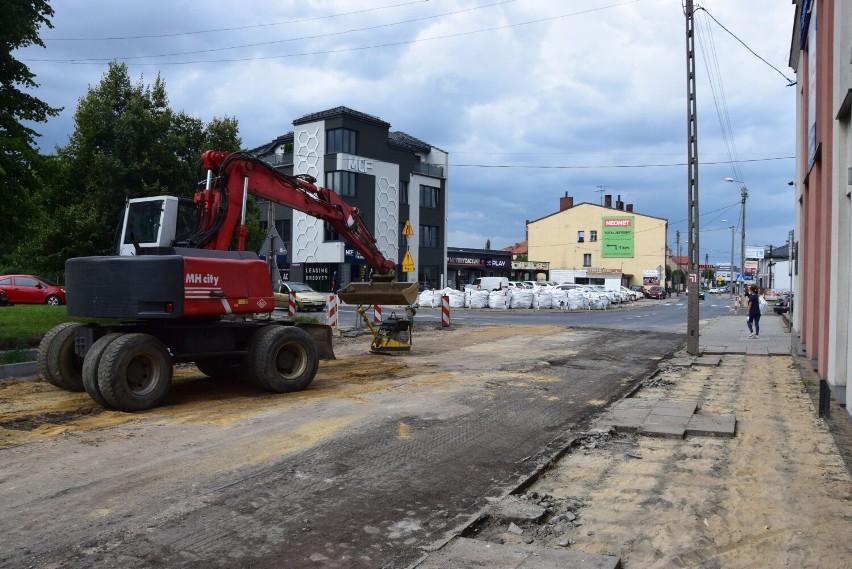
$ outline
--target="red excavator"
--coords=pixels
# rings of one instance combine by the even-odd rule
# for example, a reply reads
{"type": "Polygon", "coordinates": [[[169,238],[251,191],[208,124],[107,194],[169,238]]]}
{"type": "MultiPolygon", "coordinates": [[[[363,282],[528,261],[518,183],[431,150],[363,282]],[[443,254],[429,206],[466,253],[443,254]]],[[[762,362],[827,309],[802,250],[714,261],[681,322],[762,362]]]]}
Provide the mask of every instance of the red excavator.
{"type": "Polygon", "coordinates": [[[64,323],[47,332],[38,349],[38,365],[43,378],[62,389],[87,392],[98,404],[125,412],[154,408],[165,399],[171,384],[173,363],[192,362],[208,377],[227,379],[247,377],[265,390],[287,392],[304,389],[315,378],[319,357],[333,358],[330,329],[324,325],[270,320],[275,305],[268,265],[255,254],[243,250],[248,232],[245,221],[248,194],[301,211],[328,223],[365,258],[374,270],[371,282],[350,284],[337,295],[348,304],[409,305],[415,303],[419,283],[396,282],[396,264],[383,256],[355,208],[348,205],[330,189],[318,187],[312,177],[285,175],[249,154],[206,151],[200,160],[207,173],[205,186],[192,199],[161,196],[128,201],[116,256],[70,258],[66,263],[67,308],[69,316],[106,319],[115,324],[64,323]]]}

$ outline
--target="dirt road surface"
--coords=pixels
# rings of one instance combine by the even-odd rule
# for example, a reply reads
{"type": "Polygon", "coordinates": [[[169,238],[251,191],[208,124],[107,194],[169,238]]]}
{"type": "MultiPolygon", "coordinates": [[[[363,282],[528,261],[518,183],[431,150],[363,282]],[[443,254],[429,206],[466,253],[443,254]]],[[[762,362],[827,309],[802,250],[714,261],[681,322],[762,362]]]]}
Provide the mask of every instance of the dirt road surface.
{"type": "Polygon", "coordinates": [[[368,337],[336,342],[337,361],[323,362],[316,378],[305,392],[272,395],[245,385],[213,382],[191,366],[181,367],[165,406],[135,415],[102,410],[84,394],[62,392],[41,381],[0,382],[0,567],[74,568],[79,567],[404,567],[422,555],[422,548],[442,539],[476,512],[554,438],[585,424],[601,408],[620,397],[655,370],[660,360],[682,344],[682,335],[533,326],[504,327],[468,326],[416,330],[412,355],[394,357],[367,354],[368,337]]]}

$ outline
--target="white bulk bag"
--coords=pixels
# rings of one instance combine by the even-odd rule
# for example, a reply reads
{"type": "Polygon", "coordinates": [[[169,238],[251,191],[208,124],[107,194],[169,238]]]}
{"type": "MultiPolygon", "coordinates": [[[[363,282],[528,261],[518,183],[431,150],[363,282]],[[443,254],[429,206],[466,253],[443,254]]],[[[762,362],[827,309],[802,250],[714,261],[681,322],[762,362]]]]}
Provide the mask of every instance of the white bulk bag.
{"type": "Polygon", "coordinates": [[[513,288],[510,293],[510,308],[530,308],[533,300],[533,294],[532,290],[526,289],[521,289],[513,288]]]}
{"type": "Polygon", "coordinates": [[[441,302],[439,294],[434,290],[424,290],[418,295],[417,305],[421,307],[430,307],[434,308],[439,307],[441,302]]]}
{"type": "Polygon", "coordinates": [[[552,298],[551,303],[553,308],[567,309],[568,301],[567,291],[563,289],[556,289],[552,291],[552,298]]]}
{"type": "Polygon", "coordinates": [[[488,307],[494,309],[509,309],[509,294],[507,290],[495,290],[490,293],[488,297],[488,307]]]}
{"type": "Polygon", "coordinates": [[[537,289],[539,290],[535,291],[532,307],[537,308],[548,309],[552,307],[552,294],[549,292],[542,289],[537,289]]]}
{"type": "Polygon", "coordinates": [[[473,309],[480,309],[488,307],[489,292],[480,290],[470,290],[465,292],[465,299],[464,303],[465,307],[473,309]]]}

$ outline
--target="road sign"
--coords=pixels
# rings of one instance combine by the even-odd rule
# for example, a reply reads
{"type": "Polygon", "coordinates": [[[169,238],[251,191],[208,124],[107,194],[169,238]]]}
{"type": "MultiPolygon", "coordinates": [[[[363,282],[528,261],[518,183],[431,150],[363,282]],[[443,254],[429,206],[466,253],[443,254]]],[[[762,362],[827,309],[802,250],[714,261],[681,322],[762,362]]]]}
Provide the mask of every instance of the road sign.
{"type": "Polygon", "coordinates": [[[413,229],[410,223],[410,220],[407,220],[402,233],[405,236],[413,236],[414,234],[413,229]]]}
{"type": "Polygon", "coordinates": [[[738,283],[745,283],[746,281],[745,277],[744,275],[740,273],[736,273],[736,276],[735,281],[738,283]]]}
{"type": "Polygon", "coordinates": [[[403,261],[402,266],[402,271],[407,273],[415,271],[412,255],[411,257],[410,251],[406,251],[403,261]]]}

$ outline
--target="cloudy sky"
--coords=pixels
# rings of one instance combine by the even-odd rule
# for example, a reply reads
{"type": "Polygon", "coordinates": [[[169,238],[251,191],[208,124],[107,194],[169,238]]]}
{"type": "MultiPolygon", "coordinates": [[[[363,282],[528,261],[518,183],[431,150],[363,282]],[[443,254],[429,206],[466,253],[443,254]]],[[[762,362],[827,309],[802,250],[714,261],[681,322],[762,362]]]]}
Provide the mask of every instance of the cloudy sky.
{"type": "MultiPolygon", "coordinates": [[[[683,253],[688,230],[685,18],[680,0],[289,0],[230,2],[179,0],[170,3],[103,0],[54,1],[53,29],[41,30],[47,49],[33,47],[16,53],[38,77],[37,97],[65,111],[48,123],[36,125],[44,152],[67,143],[78,99],[101,80],[110,59],[128,63],[132,76],[150,83],[158,73],[164,78],[172,107],[206,120],[227,115],[238,119],[245,148],[255,147],[291,130],[294,118],[342,105],[379,117],[398,129],[449,152],[449,246],[502,248],[525,239],[525,222],[556,212],[560,196],[570,195],[578,202],[600,203],[602,192],[634,204],[635,212],[668,219],[668,243],[676,251],[675,232],[680,229],[683,253]]],[[[731,226],[736,226],[735,259],[739,263],[741,185],[748,187],[746,245],[783,245],[794,222],[794,139],[795,89],[784,77],[795,78],[788,65],[794,5],[776,0],[701,0],[697,17],[700,255],[714,263],[730,260],[731,226]]]]}

